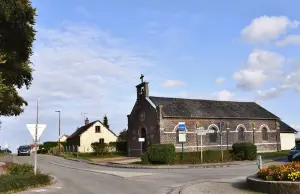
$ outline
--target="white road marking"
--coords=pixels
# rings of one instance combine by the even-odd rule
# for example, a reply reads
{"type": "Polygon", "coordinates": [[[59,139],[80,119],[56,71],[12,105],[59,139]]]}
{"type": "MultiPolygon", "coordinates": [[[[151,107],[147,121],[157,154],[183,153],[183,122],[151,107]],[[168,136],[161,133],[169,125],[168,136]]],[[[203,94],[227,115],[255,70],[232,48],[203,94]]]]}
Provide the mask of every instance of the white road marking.
{"type": "Polygon", "coordinates": [[[48,192],[50,190],[44,189],[36,189],[31,191],[35,192],[48,192]]]}

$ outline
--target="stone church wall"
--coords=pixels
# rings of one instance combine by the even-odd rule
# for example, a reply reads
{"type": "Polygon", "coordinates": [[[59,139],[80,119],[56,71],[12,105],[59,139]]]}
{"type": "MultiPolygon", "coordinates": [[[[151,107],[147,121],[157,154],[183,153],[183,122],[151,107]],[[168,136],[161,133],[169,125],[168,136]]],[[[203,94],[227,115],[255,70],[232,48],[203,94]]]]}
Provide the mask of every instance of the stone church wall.
{"type": "MultiPolygon", "coordinates": [[[[240,126],[245,128],[244,137],[245,135],[244,141],[253,142],[253,136],[252,123],[255,122],[254,142],[257,146],[259,152],[277,151],[277,149],[280,149],[280,143],[279,143],[277,147],[277,137],[280,138],[277,134],[276,127],[276,120],[253,120],[231,119],[184,119],[164,118],[160,127],[160,143],[174,143],[176,147],[177,151],[181,151],[181,143],[178,142],[178,137],[176,125],[180,122],[185,122],[187,127],[186,143],[184,143],[184,147],[185,151],[195,151],[200,150],[200,137],[195,134],[196,123],[199,122],[201,127],[208,129],[209,126],[213,126],[218,129],[219,127],[219,122],[223,122],[228,123],[228,133],[225,126],[222,127],[222,144],[223,149],[231,149],[234,142],[239,142],[238,137],[237,127],[240,126]],[[268,130],[267,141],[262,139],[262,133],[260,128],[264,126],[268,130]]],[[[202,137],[203,146],[203,150],[212,149],[221,149],[221,133],[219,128],[216,142],[210,142],[210,135],[208,134],[202,137]]]]}
{"type": "Polygon", "coordinates": [[[137,101],[132,111],[131,115],[128,115],[128,150],[129,156],[136,156],[134,157],[140,156],[141,152],[141,143],[137,141],[141,135],[141,130],[144,128],[146,131],[146,141],[143,145],[143,150],[145,151],[150,144],[153,143],[160,143],[160,138],[158,120],[158,116],[155,108],[145,99],[141,99],[140,101],[137,101]]]}

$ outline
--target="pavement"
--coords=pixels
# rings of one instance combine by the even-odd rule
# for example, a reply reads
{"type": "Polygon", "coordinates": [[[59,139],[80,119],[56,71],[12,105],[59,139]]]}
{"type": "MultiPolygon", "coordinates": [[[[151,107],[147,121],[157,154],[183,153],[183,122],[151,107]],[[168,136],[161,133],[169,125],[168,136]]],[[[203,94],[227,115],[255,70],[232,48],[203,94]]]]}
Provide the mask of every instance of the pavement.
{"type": "MultiPolygon", "coordinates": [[[[249,191],[245,190],[245,180],[246,176],[257,173],[257,165],[239,165],[222,168],[197,168],[175,169],[140,169],[118,168],[114,168],[103,166],[89,164],[85,162],[78,162],[64,159],[60,157],[45,155],[38,155],[38,167],[44,172],[55,176],[57,180],[56,183],[50,186],[36,189],[32,189],[21,193],[22,194],[47,193],[74,194],[92,194],[96,193],[111,194],[159,194],[186,193],[190,194],[197,193],[252,193],[249,191]]],[[[22,163],[33,163],[33,156],[15,156],[14,161],[22,163]]],[[[285,163],[283,160],[275,163],[285,163]]]]}

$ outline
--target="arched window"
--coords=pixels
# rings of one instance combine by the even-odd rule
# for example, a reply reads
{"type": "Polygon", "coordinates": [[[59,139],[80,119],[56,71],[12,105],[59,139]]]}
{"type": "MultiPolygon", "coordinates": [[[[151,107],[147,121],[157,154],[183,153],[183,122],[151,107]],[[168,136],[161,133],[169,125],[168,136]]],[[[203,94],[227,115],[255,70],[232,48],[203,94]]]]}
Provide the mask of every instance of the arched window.
{"type": "Polygon", "coordinates": [[[238,132],[238,140],[241,141],[245,141],[245,129],[243,127],[239,127],[238,132]]]}
{"type": "Polygon", "coordinates": [[[262,130],[262,139],[263,141],[267,141],[268,139],[268,132],[267,128],[263,127],[262,130]]]}
{"type": "Polygon", "coordinates": [[[210,130],[214,130],[214,133],[209,133],[209,138],[211,143],[216,143],[217,141],[217,131],[218,131],[215,127],[211,127],[210,130]]]}

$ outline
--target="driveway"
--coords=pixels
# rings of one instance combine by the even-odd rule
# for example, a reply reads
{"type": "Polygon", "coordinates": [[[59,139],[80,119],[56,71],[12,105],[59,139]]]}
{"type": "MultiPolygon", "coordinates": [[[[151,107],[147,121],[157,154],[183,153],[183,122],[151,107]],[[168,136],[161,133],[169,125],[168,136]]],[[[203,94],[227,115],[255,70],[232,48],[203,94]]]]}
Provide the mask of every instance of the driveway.
{"type": "MultiPolygon", "coordinates": [[[[200,183],[218,182],[226,180],[230,180],[226,188],[231,188],[232,183],[236,180],[243,180],[247,175],[254,174],[257,170],[257,166],[255,165],[229,167],[223,168],[181,169],[124,169],[112,168],[89,164],[82,162],[77,162],[63,159],[59,157],[44,155],[38,155],[38,167],[44,172],[55,176],[58,181],[55,185],[40,189],[34,189],[26,192],[22,192],[23,194],[36,193],[40,193],[83,194],[92,194],[96,193],[111,194],[136,194],[148,194],[153,193],[157,194],[164,193],[178,193],[184,188],[200,183]]],[[[23,163],[33,163],[33,156],[15,156],[15,161],[23,163]]],[[[243,191],[232,187],[236,194],[239,192],[244,193],[243,191]]],[[[234,192],[229,190],[223,192],[226,193],[234,192]]]]}

